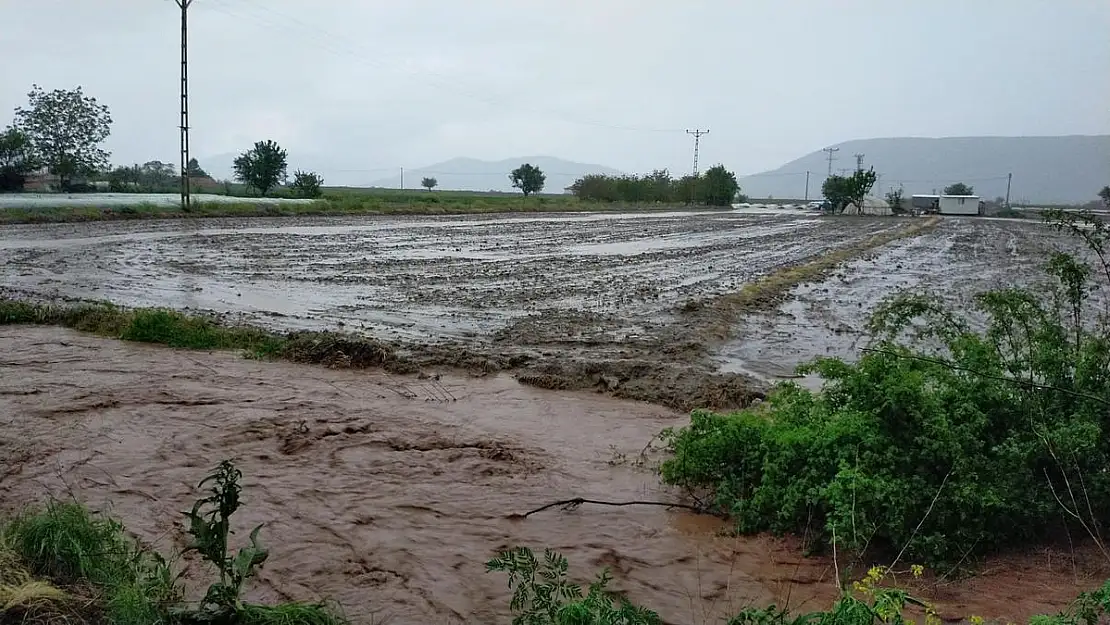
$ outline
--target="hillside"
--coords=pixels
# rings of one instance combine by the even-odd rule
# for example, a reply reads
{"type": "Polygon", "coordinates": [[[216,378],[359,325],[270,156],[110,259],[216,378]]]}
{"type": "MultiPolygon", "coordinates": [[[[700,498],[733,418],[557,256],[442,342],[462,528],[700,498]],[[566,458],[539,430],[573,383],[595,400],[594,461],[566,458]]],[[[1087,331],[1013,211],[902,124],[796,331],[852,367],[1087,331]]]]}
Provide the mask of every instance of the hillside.
{"type": "MultiPolygon", "coordinates": [[[[1092,136],[1033,137],[884,138],[852,141],[838,144],[832,171],[855,167],[854,153],[863,153],[865,167],[873,165],[880,175],[879,194],[901,184],[907,193],[930,193],[958,180],[973,186],[976,193],[986,198],[1006,195],[1007,173],[1013,173],[1012,202],[1055,203],[1083,203],[1096,199],[1097,190],[1110,183],[1110,135],[1092,136]]],[[[826,152],[816,151],[774,170],[740,178],[743,192],[753,198],[803,198],[805,191],[805,171],[810,171],[809,198],[818,197],[828,166],[826,152]]]]}
{"type": "MultiPolygon", "coordinates": [[[[617,170],[602,165],[578,163],[547,156],[525,156],[497,161],[486,161],[468,158],[457,158],[416,169],[405,169],[405,188],[419,188],[422,177],[435,177],[440,189],[483,191],[510,191],[509,172],[525,163],[530,163],[540,168],[547,175],[544,193],[560,193],[577,179],[586,174],[620,174],[617,170]]],[[[399,180],[397,175],[369,182],[369,186],[398,187],[399,180]]]]}

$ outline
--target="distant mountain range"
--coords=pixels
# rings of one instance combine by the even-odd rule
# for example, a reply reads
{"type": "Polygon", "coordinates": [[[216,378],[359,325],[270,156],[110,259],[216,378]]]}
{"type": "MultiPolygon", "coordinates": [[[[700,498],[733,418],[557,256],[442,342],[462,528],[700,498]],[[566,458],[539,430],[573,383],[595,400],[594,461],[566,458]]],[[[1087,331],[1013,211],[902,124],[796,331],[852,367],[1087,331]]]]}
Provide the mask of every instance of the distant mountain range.
{"type": "MultiPolygon", "coordinates": [[[[833,173],[855,169],[855,154],[863,154],[863,167],[873,166],[881,177],[874,193],[880,196],[892,187],[902,186],[906,194],[938,192],[951,183],[963,182],[973,187],[975,193],[987,199],[1006,195],[1007,174],[1012,173],[1011,202],[1054,203],[1084,203],[1097,199],[1097,191],[1110,182],[1110,135],[1086,136],[1018,137],[886,138],[851,141],[835,145],[833,173]]],[[[828,170],[828,152],[816,151],[773,170],[740,178],[743,193],[753,198],[804,198],[806,189],[806,171],[809,170],[809,198],[818,197],[828,170]]]]}
{"type": "MultiPolygon", "coordinates": [[[[588,174],[621,175],[620,171],[602,165],[579,163],[548,156],[526,156],[496,161],[486,161],[468,158],[457,158],[416,169],[405,169],[405,188],[420,188],[422,177],[436,178],[440,189],[483,191],[512,191],[508,173],[525,163],[529,163],[541,169],[546,176],[544,193],[561,193],[577,179],[588,174]]],[[[399,175],[374,180],[369,186],[397,187],[399,183],[399,175]]]]}

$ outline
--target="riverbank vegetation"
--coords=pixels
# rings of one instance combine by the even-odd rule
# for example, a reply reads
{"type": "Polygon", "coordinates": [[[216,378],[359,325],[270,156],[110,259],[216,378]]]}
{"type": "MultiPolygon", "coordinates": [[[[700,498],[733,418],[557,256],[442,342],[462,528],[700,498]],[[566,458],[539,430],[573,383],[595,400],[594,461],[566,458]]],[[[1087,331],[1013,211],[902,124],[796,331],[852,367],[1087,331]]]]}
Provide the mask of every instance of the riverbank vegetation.
{"type": "Polygon", "coordinates": [[[229,324],[212,316],[188,314],[168,309],[149,308],[129,309],[105,303],[50,304],[0,298],[0,325],[30,324],[60,326],[122,340],[163,345],[174,348],[205,350],[239,350],[249,357],[263,359],[277,359],[306,364],[341,365],[354,368],[381,367],[395,373],[413,373],[417,367],[395,351],[391,346],[371,338],[357,335],[323,331],[273,332],[255,326],[229,324]]]}
{"type": "Polygon", "coordinates": [[[890,299],[871,316],[869,331],[874,340],[855,363],[825,357],[803,367],[802,372],[819,374],[825,385],[816,393],[789,383],[780,385],[763,405],[731,414],[693,413],[690,425],[665,433],[672,455],[661,467],[664,482],[683,487],[708,508],[730,514],[741,534],[768,531],[806,536],[810,549],[855,554],[869,558],[898,555],[941,568],[971,567],[979,556],[1076,535],[1094,542],[1105,552],[1102,523],[1110,514],[1110,328],[1106,310],[1091,298],[1110,282],[1106,245],[1110,242],[1110,227],[1095,214],[1051,212],[1046,217],[1051,226],[1081,236],[1093,253],[1092,264],[1065,253],[1054,253],[1044,267],[1053,287],[1047,292],[1011,287],[980,293],[971,311],[954,310],[928,294],[906,293],[890,299]]]}

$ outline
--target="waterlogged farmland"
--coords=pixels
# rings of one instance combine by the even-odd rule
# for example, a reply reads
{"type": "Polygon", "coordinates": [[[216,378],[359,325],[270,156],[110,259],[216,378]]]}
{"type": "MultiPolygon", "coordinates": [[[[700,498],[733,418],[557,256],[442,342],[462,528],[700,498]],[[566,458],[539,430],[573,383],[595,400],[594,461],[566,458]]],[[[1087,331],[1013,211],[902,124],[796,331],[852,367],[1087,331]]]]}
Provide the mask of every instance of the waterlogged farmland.
{"type": "Polygon", "coordinates": [[[511,343],[558,341],[603,342],[628,338],[670,320],[681,303],[736,290],[755,276],[902,225],[890,220],[839,222],[795,215],[716,212],[530,217],[408,219],[306,219],[297,221],[106,223],[8,227],[0,234],[0,260],[4,265],[0,286],[48,297],[105,299],[125,305],[173,307],[239,313],[250,320],[285,329],[343,328],[369,331],[379,337],[416,341],[459,339],[481,341],[512,336],[511,343]]]}
{"type": "MultiPolygon", "coordinates": [[[[485,353],[585,358],[628,358],[630,347],[663,349],[674,361],[702,357],[688,346],[720,342],[681,313],[683,306],[738,291],[756,278],[905,227],[907,219],[829,219],[789,212],[713,212],[416,218],[324,218],[95,223],[15,226],[0,229],[0,288],[40,297],[107,300],[128,306],[159,306],[224,313],[277,329],[343,329],[412,345],[450,345],[485,353]]],[[[747,309],[716,358],[723,370],[772,377],[788,374],[796,363],[818,355],[853,356],[869,309],[898,288],[936,288],[963,305],[982,288],[1034,278],[1046,247],[1060,242],[1038,224],[968,219],[946,221],[934,231],[879,247],[817,282],[798,286],[782,305],[747,309]]]]}
{"type": "MultiPolygon", "coordinates": [[[[577,579],[609,566],[619,591],[658,610],[666,623],[721,622],[745,606],[776,602],[803,611],[832,601],[837,564],[827,556],[805,557],[797,537],[723,536],[727,523],[712,516],[654,506],[551,508],[521,519],[527,511],[576,496],[606,501],[685,500],[681,489],[663,485],[654,469],[667,457],[657,436],[663,428],[689,424],[690,407],[748,406],[759,383],[746,374],[774,378],[814,355],[856,355],[868,312],[898,288],[929,288],[964,309],[978,290],[1035,281],[1050,247],[1073,246],[1039,224],[979,219],[946,220],[822,218],[790,212],[723,211],[616,215],[125,222],[16,226],[0,229],[0,288],[33,299],[99,299],[129,305],[205,310],[279,329],[342,329],[384,338],[422,371],[408,376],[387,369],[345,370],[245,359],[239,353],[184,351],[100,338],[54,327],[11,326],[0,330],[8,375],[0,386],[0,414],[10,414],[0,499],[19,503],[64,490],[96,508],[111,507],[143,541],[176,548],[185,540],[172,523],[194,493],[197,476],[221,458],[235,458],[248,475],[243,526],[264,522],[274,553],[248,597],[262,601],[321,596],[337,599],[355,622],[501,622],[509,617],[504,579],[481,575],[483,560],[512,546],[553,547],[570,556],[577,579]],[[650,403],[637,403],[573,391],[587,389],[650,403]]],[[[1051,551],[976,559],[982,573],[972,581],[923,583],[914,591],[935,601],[943,616],[956,620],[974,613],[1015,620],[1056,609],[1100,580],[1097,553],[1081,545],[1067,554],[1051,551]]]]}

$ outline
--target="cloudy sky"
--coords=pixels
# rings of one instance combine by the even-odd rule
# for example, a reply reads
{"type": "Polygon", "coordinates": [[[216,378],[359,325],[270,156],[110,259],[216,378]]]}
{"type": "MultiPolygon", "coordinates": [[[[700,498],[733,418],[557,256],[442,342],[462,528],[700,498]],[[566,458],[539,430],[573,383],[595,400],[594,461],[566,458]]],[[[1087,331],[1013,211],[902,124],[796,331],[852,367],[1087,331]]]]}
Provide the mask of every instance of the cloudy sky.
{"type": "MultiPolygon", "coordinates": [[[[1110,3],[1105,0],[229,0],[194,0],[190,13],[192,152],[198,157],[241,151],[258,139],[273,138],[289,150],[292,166],[300,154],[372,178],[461,156],[491,160],[541,154],[639,172],[662,166],[688,172],[692,142],[685,128],[710,128],[702,144],[702,163],[722,162],[742,175],[765,170],[829,144],[860,138],[895,136],[1110,134],[1110,3]]],[[[0,125],[5,125],[34,82],[48,89],[80,86],[109,106],[115,119],[108,148],[119,163],[177,159],[179,14],[173,0],[0,0],[0,125]]]]}

